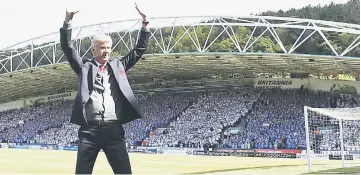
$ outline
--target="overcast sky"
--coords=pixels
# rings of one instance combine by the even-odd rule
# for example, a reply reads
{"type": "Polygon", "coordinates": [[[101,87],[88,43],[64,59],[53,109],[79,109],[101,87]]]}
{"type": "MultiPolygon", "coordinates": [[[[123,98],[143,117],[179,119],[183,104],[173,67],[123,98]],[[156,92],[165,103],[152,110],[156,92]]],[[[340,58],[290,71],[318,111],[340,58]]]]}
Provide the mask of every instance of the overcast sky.
{"type": "Polygon", "coordinates": [[[348,0],[247,0],[173,0],[110,0],[9,0],[7,1],[1,1],[0,8],[0,49],[4,48],[22,41],[46,34],[59,31],[65,16],[65,9],[77,9],[82,7],[80,13],[77,14],[73,22],[73,26],[79,26],[109,21],[138,18],[139,16],[134,7],[134,2],[137,2],[139,8],[149,17],[179,16],[212,15],[248,15],[251,13],[258,13],[270,10],[286,10],[292,8],[300,8],[310,4],[315,5],[319,4],[324,5],[331,2],[340,3],[346,3],[348,0]]]}

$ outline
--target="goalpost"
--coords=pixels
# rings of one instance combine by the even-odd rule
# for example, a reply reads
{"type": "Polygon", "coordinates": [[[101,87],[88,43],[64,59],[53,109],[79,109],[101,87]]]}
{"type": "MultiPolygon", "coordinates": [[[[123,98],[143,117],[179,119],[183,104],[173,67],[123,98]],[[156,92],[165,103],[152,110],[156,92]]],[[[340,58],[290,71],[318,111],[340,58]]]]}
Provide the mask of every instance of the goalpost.
{"type": "Polygon", "coordinates": [[[360,108],[315,108],[304,106],[305,127],[306,141],[307,147],[308,171],[312,171],[312,160],[323,159],[321,163],[332,163],[337,165],[342,163],[342,167],[344,168],[346,164],[345,160],[350,161],[348,163],[354,166],[358,166],[353,161],[358,160],[359,165],[360,153],[360,108]]]}

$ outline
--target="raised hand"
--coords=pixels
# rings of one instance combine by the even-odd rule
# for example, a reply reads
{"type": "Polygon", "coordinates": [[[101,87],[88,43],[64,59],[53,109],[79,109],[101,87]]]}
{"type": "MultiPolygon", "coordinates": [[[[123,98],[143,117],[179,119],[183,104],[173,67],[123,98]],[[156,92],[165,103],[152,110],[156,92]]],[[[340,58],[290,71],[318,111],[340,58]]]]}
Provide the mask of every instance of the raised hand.
{"type": "Polygon", "coordinates": [[[135,7],[138,12],[142,17],[142,19],[143,23],[149,24],[148,23],[148,22],[146,18],[146,15],[139,10],[139,8],[138,8],[136,3],[135,2],[135,7]]]}
{"type": "Polygon", "coordinates": [[[73,19],[74,14],[78,13],[80,11],[70,12],[67,10],[66,9],[66,14],[65,21],[68,22],[73,19]]]}

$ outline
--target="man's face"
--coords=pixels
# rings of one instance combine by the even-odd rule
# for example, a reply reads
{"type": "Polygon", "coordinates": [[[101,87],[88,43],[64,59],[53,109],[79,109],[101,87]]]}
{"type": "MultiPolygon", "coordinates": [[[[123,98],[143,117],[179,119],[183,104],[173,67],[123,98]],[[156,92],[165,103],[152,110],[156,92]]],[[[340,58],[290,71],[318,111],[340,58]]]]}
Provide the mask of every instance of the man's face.
{"type": "Polygon", "coordinates": [[[111,49],[111,43],[109,42],[104,42],[100,41],[96,43],[94,48],[93,53],[96,59],[99,59],[104,61],[108,61],[110,57],[111,49]]]}

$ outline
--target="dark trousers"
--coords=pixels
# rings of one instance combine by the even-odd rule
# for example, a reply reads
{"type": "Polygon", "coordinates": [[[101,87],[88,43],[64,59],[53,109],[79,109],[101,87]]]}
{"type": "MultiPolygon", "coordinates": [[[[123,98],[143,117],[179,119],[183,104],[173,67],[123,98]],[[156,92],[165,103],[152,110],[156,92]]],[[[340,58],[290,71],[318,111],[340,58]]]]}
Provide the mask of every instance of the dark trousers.
{"type": "Polygon", "coordinates": [[[119,123],[114,123],[104,126],[83,126],[80,128],[78,133],[79,139],[77,158],[75,174],[92,174],[93,168],[98,154],[101,148],[103,150],[114,173],[115,174],[132,174],[131,167],[126,147],[124,136],[124,130],[119,123]]]}

